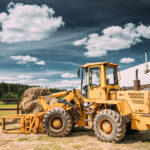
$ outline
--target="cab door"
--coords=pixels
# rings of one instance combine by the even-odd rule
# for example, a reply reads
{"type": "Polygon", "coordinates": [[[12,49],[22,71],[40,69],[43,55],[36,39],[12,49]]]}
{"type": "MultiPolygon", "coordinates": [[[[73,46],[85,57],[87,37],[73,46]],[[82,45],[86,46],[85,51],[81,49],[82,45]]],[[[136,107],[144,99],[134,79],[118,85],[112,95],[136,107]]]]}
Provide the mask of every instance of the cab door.
{"type": "Polygon", "coordinates": [[[101,75],[100,66],[95,66],[97,67],[90,67],[88,70],[89,79],[88,82],[88,99],[101,99],[101,91],[100,93],[101,82],[100,73],[101,75]]]}

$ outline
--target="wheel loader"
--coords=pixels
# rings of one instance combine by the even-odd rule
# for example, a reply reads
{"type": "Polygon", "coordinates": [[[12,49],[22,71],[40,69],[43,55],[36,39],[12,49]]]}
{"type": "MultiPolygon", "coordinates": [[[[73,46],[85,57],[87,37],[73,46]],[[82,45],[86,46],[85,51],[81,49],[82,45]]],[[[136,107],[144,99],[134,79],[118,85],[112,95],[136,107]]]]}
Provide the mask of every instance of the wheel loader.
{"type": "Polygon", "coordinates": [[[75,89],[71,91],[67,91],[56,93],[51,94],[52,97],[58,98],[57,103],[51,106],[46,103],[44,96],[39,96],[38,99],[44,110],[44,112],[33,114],[23,114],[15,116],[10,116],[2,117],[2,131],[6,133],[45,133],[49,136],[54,137],[62,137],[66,136],[70,134],[75,125],[82,127],[88,126],[92,128],[97,138],[102,141],[109,142],[120,142],[124,137],[127,130],[137,130],[142,131],[150,129],[150,91],[142,91],[138,90],[128,91],[121,91],[119,85],[118,65],[113,63],[105,62],[98,62],[96,63],[88,63],[79,67],[78,71],[78,75],[81,79],[81,90],[75,89]],[[6,120],[15,118],[20,119],[20,129],[16,131],[6,129],[6,120]],[[60,100],[59,97],[63,97],[60,100]]]}

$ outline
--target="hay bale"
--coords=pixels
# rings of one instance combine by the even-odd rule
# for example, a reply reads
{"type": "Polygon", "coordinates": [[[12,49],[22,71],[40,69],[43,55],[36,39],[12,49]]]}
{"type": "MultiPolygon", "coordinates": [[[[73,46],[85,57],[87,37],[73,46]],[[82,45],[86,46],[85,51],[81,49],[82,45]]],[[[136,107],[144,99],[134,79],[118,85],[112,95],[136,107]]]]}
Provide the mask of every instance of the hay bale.
{"type": "MultiPolygon", "coordinates": [[[[50,93],[47,88],[33,87],[35,88],[30,88],[26,90],[23,97],[21,107],[22,105],[22,112],[27,114],[31,113],[35,113],[44,111],[41,105],[38,101],[38,96],[43,96],[50,95],[50,93]]],[[[49,104],[50,106],[56,103],[57,101],[57,99],[53,98],[50,96],[49,96],[45,98],[48,105],[49,104]]]]}

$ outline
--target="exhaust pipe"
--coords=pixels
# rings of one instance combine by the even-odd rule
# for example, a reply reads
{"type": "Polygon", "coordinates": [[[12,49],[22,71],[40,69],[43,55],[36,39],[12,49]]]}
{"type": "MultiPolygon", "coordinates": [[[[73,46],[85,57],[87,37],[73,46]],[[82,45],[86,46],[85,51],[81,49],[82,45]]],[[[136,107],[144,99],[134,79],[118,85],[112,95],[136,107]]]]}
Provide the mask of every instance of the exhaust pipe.
{"type": "Polygon", "coordinates": [[[144,71],[145,75],[146,74],[150,72],[149,66],[147,62],[148,62],[148,52],[149,51],[145,50],[145,59],[146,69],[144,71]]]}
{"type": "Polygon", "coordinates": [[[136,91],[140,91],[140,80],[138,80],[138,68],[135,72],[136,76],[136,80],[134,80],[134,90],[136,91]]]}

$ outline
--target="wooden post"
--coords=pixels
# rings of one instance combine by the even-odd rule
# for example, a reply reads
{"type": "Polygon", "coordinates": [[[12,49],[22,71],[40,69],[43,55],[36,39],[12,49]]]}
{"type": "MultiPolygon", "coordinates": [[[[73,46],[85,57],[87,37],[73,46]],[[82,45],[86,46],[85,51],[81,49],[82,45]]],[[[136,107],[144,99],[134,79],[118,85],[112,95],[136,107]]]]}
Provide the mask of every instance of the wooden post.
{"type": "Polygon", "coordinates": [[[19,114],[19,99],[17,99],[17,114],[19,114]]]}

